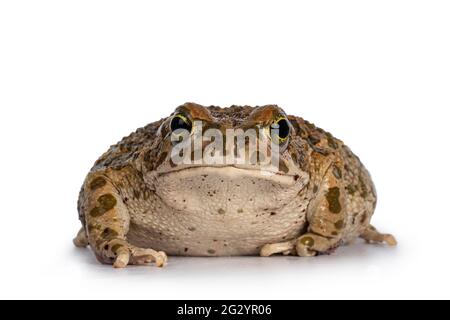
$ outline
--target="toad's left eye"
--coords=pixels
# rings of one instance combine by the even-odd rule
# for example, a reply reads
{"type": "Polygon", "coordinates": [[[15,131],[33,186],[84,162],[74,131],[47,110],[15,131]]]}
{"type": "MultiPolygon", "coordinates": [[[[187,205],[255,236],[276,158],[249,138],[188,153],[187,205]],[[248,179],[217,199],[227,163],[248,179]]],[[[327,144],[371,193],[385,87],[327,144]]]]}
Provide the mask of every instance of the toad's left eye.
{"type": "Polygon", "coordinates": [[[290,126],[288,120],[285,118],[281,118],[273,123],[271,126],[271,137],[277,141],[281,143],[286,141],[288,139],[290,132],[290,126]]]}
{"type": "Polygon", "coordinates": [[[185,116],[181,114],[176,114],[172,119],[170,125],[171,131],[174,132],[178,130],[187,130],[189,133],[192,132],[192,124],[190,120],[185,116]]]}

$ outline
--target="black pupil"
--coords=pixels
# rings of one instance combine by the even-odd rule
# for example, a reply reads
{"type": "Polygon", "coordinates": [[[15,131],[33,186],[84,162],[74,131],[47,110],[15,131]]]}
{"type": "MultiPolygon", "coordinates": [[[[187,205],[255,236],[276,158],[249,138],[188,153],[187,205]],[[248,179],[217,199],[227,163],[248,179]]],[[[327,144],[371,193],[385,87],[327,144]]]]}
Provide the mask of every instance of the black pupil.
{"type": "Polygon", "coordinates": [[[173,118],[171,122],[171,130],[174,131],[182,129],[186,130],[190,132],[191,132],[192,126],[190,123],[190,122],[185,121],[184,119],[178,116],[177,116],[173,118]]]}
{"type": "Polygon", "coordinates": [[[276,123],[277,126],[278,124],[278,136],[282,139],[284,139],[288,137],[290,132],[290,128],[288,123],[287,120],[283,119],[276,123]]]}

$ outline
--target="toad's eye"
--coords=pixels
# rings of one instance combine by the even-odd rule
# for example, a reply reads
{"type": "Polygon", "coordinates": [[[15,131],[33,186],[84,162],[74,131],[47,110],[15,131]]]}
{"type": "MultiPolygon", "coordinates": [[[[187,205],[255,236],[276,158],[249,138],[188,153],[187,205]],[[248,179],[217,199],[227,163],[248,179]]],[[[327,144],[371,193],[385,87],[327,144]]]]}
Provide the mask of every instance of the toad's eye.
{"type": "Polygon", "coordinates": [[[280,118],[271,125],[270,131],[272,139],[276,142],[281,143],[285,142],[288,138],[290,133],[290,126],[288,120],[285,118],[280,118]]]}
{"type": "Polygon", "coordinates": [[[172,119],[170,125],[171,131],[174,132],[178,130],[186,130],[189,132],[193,131],[192,130],[192,122],[185,116],[181,114],[176,114],[172,119]]]}

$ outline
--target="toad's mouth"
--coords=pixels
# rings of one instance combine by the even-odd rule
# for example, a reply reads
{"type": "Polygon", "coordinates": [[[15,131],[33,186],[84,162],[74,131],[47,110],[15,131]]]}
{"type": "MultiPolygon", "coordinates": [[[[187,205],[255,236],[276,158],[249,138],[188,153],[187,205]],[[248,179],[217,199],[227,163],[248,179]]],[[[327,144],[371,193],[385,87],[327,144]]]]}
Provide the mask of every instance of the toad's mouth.
{"type": "Polygon", "coordinates": [[[212,174],[216,176],[222,176],[231,179],[236,178],[252,177],[257,179],[270,180],[285,184],[292,184],[299,180],[300,176],[299,174],[286,173],[281,171],[274,167],[261,167],[249,165],[219,165],[211,166],[197,165],[199,166],[191,165],[192,166],[179,167],[169,170],[161,171],[157,172],[159,177],[176,175],[182,178],[200,176],[207,174],[212,174]]]}

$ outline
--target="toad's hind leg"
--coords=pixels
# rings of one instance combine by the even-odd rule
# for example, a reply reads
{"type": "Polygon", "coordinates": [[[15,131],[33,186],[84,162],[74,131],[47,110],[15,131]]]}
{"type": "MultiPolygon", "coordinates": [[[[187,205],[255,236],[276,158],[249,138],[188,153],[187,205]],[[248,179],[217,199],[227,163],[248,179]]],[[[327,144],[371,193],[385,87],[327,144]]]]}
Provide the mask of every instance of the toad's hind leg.
{"type": "Polygon", "coordinates": [[[385,243],[390,246],[396,246],[397,242],[394,236],[390,234],[384,234],[379,232],[376,228],[371,225],[360,235],[361,238],[365,240],[369,243],[385,243]]]}

